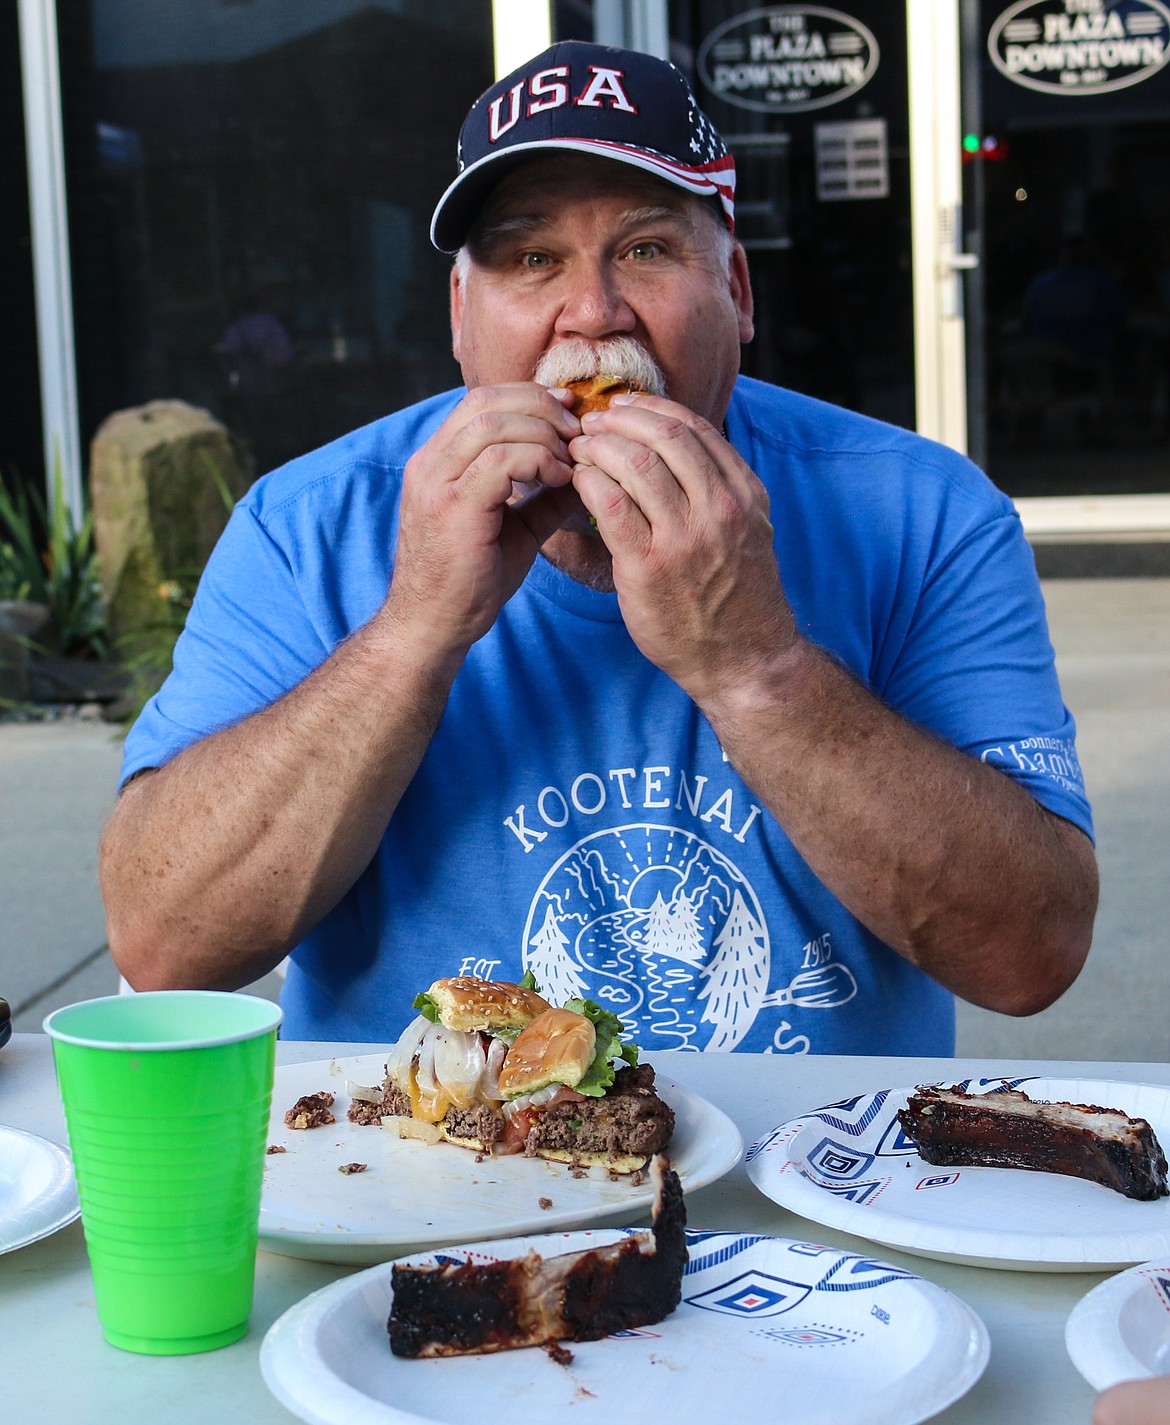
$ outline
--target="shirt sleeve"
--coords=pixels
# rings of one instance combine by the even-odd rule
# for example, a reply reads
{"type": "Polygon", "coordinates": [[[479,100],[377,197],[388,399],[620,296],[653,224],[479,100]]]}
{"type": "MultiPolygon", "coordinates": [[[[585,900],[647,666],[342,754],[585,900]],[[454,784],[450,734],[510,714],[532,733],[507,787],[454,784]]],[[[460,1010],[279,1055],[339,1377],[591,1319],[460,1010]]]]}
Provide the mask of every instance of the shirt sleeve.
{"type": "Polygon", "coordinates": [[[1026,787],[1045,807],[1093,835],[1092,818],[1076,747],[1075,721],[1063,701],[1035,562],[1015,511],[1000,511],[972,525],[946,553],[928,565],[904,638],[877,690],[891,705],[970,755],[988,763],[1026,787]]]}

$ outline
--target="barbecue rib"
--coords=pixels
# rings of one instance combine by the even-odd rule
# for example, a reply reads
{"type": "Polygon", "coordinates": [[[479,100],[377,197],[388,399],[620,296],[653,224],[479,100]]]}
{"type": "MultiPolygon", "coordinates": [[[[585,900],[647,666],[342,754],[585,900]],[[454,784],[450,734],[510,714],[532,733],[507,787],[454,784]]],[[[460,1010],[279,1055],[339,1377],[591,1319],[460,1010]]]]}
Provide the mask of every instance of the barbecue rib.
{"type": "Polygon", "coordinates": [[[525,1257],[486,1263],[448,1263],[432,1266],[395,1265],[392,1272],[393,1304],[387,1324],[392,1352],[403,1357],[442,1357],[600,1339],[612,1333],[658,1322],[675,1309],[681,1298],[681,1276],[687,1259],[684,1206],[680,1182],[663,1154],[651,1164],[657,1190],[651,1230],[632,1234],[615,1244],[547,1258],[531,1251],[525,1257]]]}
{"type": "Polygon", "coordinates": [[[1068,1103],[1035,1101],[1022,1092],[1007,1089],[980,1095],[967,1094],[956,1087],[922,1086],[896,1116],[923,1159],[933,1165],[1008,1167],[1079,1176],[1140,1201],[1169,1195],[1166,1158],[1149,1122],[1114,1109],[1068,1103]]]}

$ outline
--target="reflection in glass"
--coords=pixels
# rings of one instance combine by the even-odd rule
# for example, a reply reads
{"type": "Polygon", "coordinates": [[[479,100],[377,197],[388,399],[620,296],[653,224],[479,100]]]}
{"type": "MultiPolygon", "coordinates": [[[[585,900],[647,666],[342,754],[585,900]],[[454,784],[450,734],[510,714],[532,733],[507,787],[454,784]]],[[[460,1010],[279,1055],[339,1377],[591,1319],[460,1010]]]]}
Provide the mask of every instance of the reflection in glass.
{"type": "Polygon", "coordinates": [[[328,0],[91,0],[88,30],[79,22],[63,30],[72,82],[67,104],[75,249],[83,253],[77,272],[80,382],[86,439],[111,410],[172,396],[209,408],[250,444],[259,471],[457,380],[447,325],[447,260],[429,247],[429,211],[454,172],[456,134],[467,105],[492,80],[491,7],[476,0],[328,0]]]}

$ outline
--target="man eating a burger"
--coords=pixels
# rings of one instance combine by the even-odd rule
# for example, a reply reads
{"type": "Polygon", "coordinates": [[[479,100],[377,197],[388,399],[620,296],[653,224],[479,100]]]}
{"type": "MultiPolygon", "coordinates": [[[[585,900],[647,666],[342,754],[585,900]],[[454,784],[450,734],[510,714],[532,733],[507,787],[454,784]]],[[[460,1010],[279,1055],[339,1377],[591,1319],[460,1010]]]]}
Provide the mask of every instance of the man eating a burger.
{"type": "Polygon", "coordinates": [[[515,982],[530,970],[551,1005],[584,997],[611,1011],[641,1048],[940,1054],[954,1052],[954,995],[1017,1016],[1043,1009],[1075,979],[1089,947],[1097,891],[1091,821],[1031,556],[1011,503],[961,456],[907,432],[738,375],[741,347],[754,333],[748,262],[734,235],[734,160],[675,67],[643,53],[561,42],[497,83],[472,108],[461,132],[459,172],[434,211],[432,240],[454,256],[450,296],[453,346],[466,386],[392,414],[261,479],[240,504],[205,573],[168,681],[127,737],[122,794],[103,841],[102,870],[112,954],[134,987],[246,985],[288,957],[284,1032],[291,1038],[394,1041],[409,1018],[401,987],[464,974],[515,982]],[[583,410],[576,384],[600,378],[612,397],[604,409],[583,410]]]}

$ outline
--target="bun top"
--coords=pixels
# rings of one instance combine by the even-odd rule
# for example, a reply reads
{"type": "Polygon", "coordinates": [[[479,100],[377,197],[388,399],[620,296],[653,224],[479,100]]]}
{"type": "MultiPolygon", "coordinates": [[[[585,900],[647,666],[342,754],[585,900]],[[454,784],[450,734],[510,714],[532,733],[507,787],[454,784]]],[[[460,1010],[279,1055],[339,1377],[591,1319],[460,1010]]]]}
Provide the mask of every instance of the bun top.
{"type": "Polygon", "coordinates": [[[590,1020],[582,1015],[562,1008],[550,1008],[533,1019],[517,1037],[508,1051],[499,1075],[500,1092],[506,1100],[534,1092],[551,1084],[576,1085],[593,1062],[596,1044],[596,1031],[590,1020]]]}
{"type": "Polygon", "coordinates": [[[439,979],[431,985],[427,993],[436,1005],[441,1023],[449,1028],[464,1031],[521,1030],[535,1018],[549,1009],[548,1003],[541,995],[513,983],[492,981],[469,976],[439,979]]]}
{"type": "Polygon", "coordinates": [[[574,414],[580,416],[591,411],[607,409],[613,396],[623,393],[635,392],[641,389],[637,384],[616,376],[602,373],[592,377],[568,382],[566,388],[575,395],[571,408],[574,414]]]}

